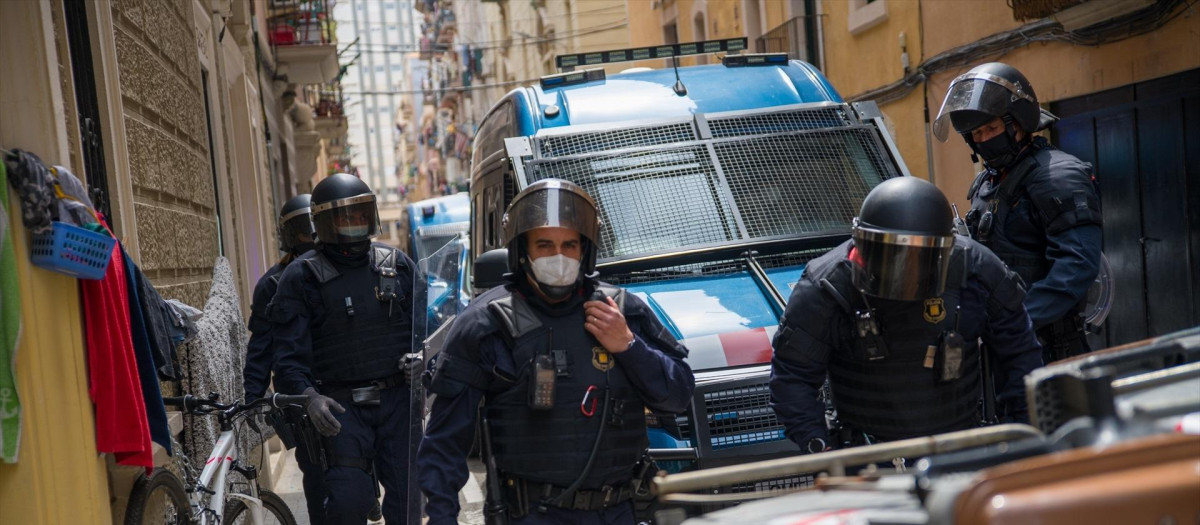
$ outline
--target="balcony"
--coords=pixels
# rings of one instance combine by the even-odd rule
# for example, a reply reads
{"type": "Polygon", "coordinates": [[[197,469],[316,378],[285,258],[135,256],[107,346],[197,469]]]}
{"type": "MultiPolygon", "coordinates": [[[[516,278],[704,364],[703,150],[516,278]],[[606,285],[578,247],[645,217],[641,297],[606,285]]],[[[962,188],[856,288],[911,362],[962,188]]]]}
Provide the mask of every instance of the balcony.
{"type": "Polygon", "coordinates": [[[272,0],[268,22],[270,43],[274,49],[278,65],[278,73],[286,76],[289,82],[300,84],[317,84],[329,82],[337,78],[340,69],[337,57],[335,29],[331,11],[333,1],[323,0],[272,0]]]}
{"type": "Polygon", "coordinates": [[[760,53],[787,53],[789,58],[805,61],[820,69],[821,65],[817,54],[816,33],[815,26],[809,22],[812,18],[801,16],[797,16],[771,30],[756,40],[756,51],[760,53]]]}

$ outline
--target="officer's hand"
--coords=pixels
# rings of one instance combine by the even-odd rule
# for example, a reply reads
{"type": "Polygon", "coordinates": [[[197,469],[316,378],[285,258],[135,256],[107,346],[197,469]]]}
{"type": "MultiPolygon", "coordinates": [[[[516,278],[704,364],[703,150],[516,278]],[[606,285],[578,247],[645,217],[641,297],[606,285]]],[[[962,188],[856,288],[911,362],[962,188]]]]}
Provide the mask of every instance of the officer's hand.
{"type": "Polygon", "coordinates": [[[408,353],[403,357],[401,366],[406,376],[407,384],[412,385],[415,381],[420,381],[422,373],[424,372],[424,363],[422,354],[418,353],[408,353]]]}
{"type": "Polygon", "coordinates": [[[626,320],[614,301],[607,296],[604,301],[589,301],[584,303],[585,312],[585,329],[596,338],[607,351],[614,354],[625,352],[630,346],[634,337],[627,324],[626,320]]]}
{"type": "Polygon", "coordinates": [[[332,412],[344,413],[345,409],[331,398],[318,394],[315,389],[310,387],[304,391],[304,395],[309,397],[306,407],[307,412],[316,429],[323,435],[329,437],[338,434],[341,426],[332,412]]]}

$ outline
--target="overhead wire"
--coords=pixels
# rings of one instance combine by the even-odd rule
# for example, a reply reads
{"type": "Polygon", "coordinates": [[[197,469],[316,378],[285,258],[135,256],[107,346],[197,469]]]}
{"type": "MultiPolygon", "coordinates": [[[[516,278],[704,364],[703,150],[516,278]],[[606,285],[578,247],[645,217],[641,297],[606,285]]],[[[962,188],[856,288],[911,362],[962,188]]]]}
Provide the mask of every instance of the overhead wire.
{"type": "Polygon", "coordinates": [[[1161,0],[1146,9],[1090,27],[1068,32],[1057,20],[1047,17],[1011,30],[991,35],[967,44],[946,50],[926,59],[909,74],[894,82],[847,97],[847,101],[873,100],[882,105],[904,98],[933,75],[948,70],[961,68],[978,62],[986,58],[995,58],[1035,42],[1063,41],[1078,45],[1095,46],[1144,34],[1163,26],[1189,10],[1199,0],[1161,0]],[[1177,9],[1182,3],[1184,8],[1177,9]]]}

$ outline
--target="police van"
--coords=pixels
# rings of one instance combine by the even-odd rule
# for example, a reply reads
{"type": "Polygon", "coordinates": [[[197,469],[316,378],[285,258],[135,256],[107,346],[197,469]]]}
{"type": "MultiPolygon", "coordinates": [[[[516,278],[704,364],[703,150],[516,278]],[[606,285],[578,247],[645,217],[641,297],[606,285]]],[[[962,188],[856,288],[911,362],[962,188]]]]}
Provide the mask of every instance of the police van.
{"type": "Polygon", "coordinates": [[[597,202],[603,223],[599,241],[598,268],[602,280],[625,288],[648,303],[666,327],[688,347],[697,385],[691,409],[685,414],[648,414],[651,448],[689,451],[701,468],[797,452],[769,406],[771,343],[789,295],[808,261],[848,238],[850,224],[866,194],[884,179],[909,174],[874,102],[846,103],[815,67],[782,54],[745,54],[746,38],[558,56],[556,64],[567,72],[542,78],[539,83],[513,90],[491,108],[478,127],[471,166],[470,205],[470,250],[474,257],[504,247],[502,216],[515,194],[534,182],[546,178],[566,179],[584,188],[597,202]],[[632,70],[608,76],[603,69],[575,69],[621,61],[671,57],[705,53],[724,53],[721,64],[632,70]]]}
{"type": "Polygon", "coordinates": [[[434,331],[458,314],[466,305],[470,298],[469,281],[461,278],[461,273],[468,270],[467,249],[470,212],[468,196],[465,192],[408,203],[402,214],[400,247],[419,267],[418,275],[424,278],[424,282],[413,283],[417,298],[426,304],[426,320],[423,326],[415,327],[414,333],[422,337],[434,331]]]}

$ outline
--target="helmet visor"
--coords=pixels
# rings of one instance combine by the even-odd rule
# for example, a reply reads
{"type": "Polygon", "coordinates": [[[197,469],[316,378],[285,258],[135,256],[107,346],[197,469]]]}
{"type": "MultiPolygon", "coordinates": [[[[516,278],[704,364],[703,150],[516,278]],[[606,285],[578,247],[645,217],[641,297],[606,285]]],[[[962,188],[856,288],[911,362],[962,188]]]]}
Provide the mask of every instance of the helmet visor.
{"type": "Polygon", "coordinates": [[[567,228],[578,232],[593,244],[597,242],[598,221],[596,208],[590,199],[570,189],[553,187],[543,191],[537,191],[524,196],[512,204],[504,219],[504,228],[506,242],[510,242],[521,234],[536,228],[551,227],[567,228]]]}
{"type": "Polygon", "coordinates": [[[318,239],[324,244],[348,244],[366,241],[379,233],[378,215],[374,195],[366,194],[313,206],[313,221],[318,239]]]}
{"type": "Polygon", "coordinates": [[[853,232],[855,245],[862,255],[862,267],[855,265],[853,276],[855,286],[865,294],[886,299],[909,301],[925,299],[939,296],[943,293],[954,240],[953,235],[943,236],[916,235],[881,231],[855,225],[853,232]]]}
{"type": "Polygon", "coordinates": [[[315,231],[310,215],[310,208],[302,208],[291,212],[281,218],[281,222],[279,226],[279,239],[281,250],[290,251],[298,245],[306,244],[314,242],[315,231]]]}
{"type": "Polygon", "coordinates": [[[952,82],[933,126],[933,132],[940,142],[947,139],[951,126],[958,133],[968,133],[985,122],[1002,116],[1009,112],[1011,102],[1019,98],[1032,98],[1003,84],[1011,84],[995,76],[983,74],[980,76],[960,76],[952,82]],[[973,112],[992,117],[983,122],[979,122],[980,118],[967,118],[951,119],[952,114],[966,111],[973,112]]]}

